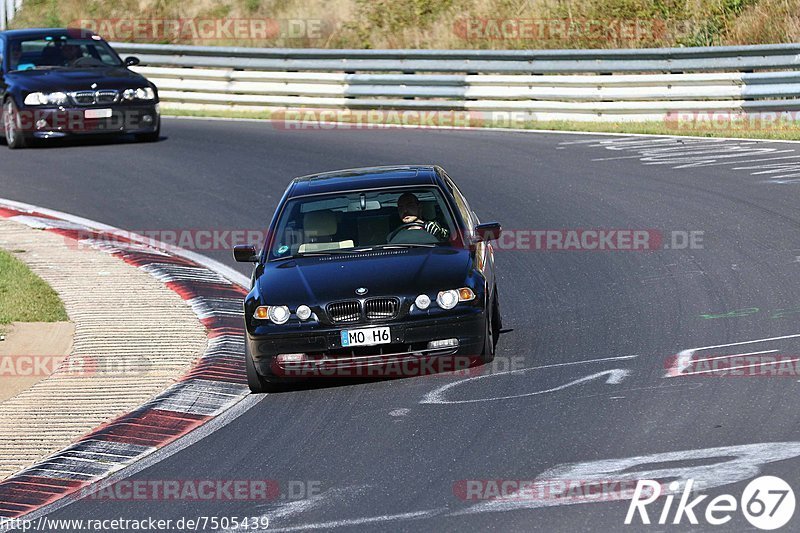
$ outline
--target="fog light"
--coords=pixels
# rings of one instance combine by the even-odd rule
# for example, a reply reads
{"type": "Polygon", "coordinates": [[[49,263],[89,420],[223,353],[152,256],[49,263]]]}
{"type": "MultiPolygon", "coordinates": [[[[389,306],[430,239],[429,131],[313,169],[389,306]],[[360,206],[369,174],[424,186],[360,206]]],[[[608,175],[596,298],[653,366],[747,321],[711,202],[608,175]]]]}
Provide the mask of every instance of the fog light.
{"type": "Polygon", "coordinates": [[[41,120],[37,120],[35,124],[37,129],[42,129],[46,128],[48,124],[46,120],[44,119],[39,119],[41,120]]]}
{"type": "Polygon", "coordinates": [[[302,320],[307,320],[311,315],[311,310],[308,306],[304,305],[301,305],[297,308],[296,313],[297,317],[302,320]]]}
{"type": "Polygon", "coordinates": [[[281,364],[286,363],[297,363],[302,362],[305,358],[305,353],[291,353],[289,354],[278,354],[276,357],[276,362],[281,364]]]}
{"type": "Polygon", "coordinates": [[[143,123],[149,124],[153,122],[153,117],[150,115],[144,115],[142,118],[143,123]]]}
{"type": "Polygon", "coordinates": [[[446,339],[430,341],[428,344],[428,349],[438,349],[455,347],[459,347],[459,342],[457,338],[453,338],[449,339],[446,339]]]}

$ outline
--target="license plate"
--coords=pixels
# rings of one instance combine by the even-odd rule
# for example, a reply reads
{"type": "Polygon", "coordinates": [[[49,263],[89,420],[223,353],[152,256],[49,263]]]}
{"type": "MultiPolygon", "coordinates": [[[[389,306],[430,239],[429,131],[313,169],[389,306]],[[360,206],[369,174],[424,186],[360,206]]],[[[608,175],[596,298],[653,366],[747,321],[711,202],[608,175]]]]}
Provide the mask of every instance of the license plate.
{"type": "Polygon", "coordinates": [[[85,118],[88,119],[111,118],[112,114],[112,109],[89,109],[85,111],[85,118]]]}
{"type": "Polygon", "coordinates": [[[374,328],[368,328],[352,330],[345,330],[341,331],[341,343],[343,347],[373,345],[391,343],[390,327],[376,327],[374,328]]]}

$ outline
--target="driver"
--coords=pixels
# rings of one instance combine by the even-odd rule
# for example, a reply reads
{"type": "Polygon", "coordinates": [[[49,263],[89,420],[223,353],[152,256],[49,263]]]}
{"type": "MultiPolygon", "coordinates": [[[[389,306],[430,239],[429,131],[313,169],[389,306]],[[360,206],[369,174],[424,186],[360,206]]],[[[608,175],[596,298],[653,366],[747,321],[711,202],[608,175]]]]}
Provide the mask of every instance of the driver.
{"type": "Polygon", "coordinates": [[[81,52],[80,47],[72,44],[66,44],[61,47],[61,52],[63,59],[64,65],[69,65],[82,56],[81,52]]]}
{"type": "Polygon", "coordinates": [[[414,193],[406,192],[401,195],[398,199],[398,212],[403,224],[410,226],[406,229],[424,230],[439,239],[446,239],[449,235],[449,231],[445,228],[441,227],[436,221],[430,221],[426,222],[421,219],[421,205],[414,193]]]}
{"type": "Polygon", "coordinates": [[[15,70],[18,65],[22,55],[22,48],[21,43],[15,42],[11,42],[9,48],[10,70],[15,70]]]}

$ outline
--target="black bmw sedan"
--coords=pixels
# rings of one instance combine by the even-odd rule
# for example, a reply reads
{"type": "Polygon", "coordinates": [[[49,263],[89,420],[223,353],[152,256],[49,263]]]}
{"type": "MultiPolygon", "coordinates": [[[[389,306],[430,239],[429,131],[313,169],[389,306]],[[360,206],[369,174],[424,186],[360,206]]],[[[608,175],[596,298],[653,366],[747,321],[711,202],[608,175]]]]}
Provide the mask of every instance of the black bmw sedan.
{"type": "Polygon", "coordinates": [[[238,246],[233,250],[236,261],[255,263],[252,287],[244,302],[247,378],[252,392],[263,392],[285,383],[311,377],[351,377],[386,376],[387,366],[399,370],[394,375],[416,375],[432,369],[461,369],[467,365],[428,365],[429,361],[491,362],[501,326],[492,243],[500,234],[499,223],[481,223],[452,179],[439,166],[398,166],[355,169],[299,177],[291,181],[274,214],[264,246],[259,253],[253,246],[238,246]]]}
{"type": "Polygon", "coordinates": [[[154,84],[128,68],[139,63],[138,58],[128,57],[123,61],[101,37],[86,30],[60,29],[28,29],[0,32],[0,55],[2,62],[0,73],[0,99],[2,103],[3,135],[9,148],[23,148],[34,138],[44,139],[79,134],[134,134],[139,141],[157,141],[160,133],[160,116],[157,90],[154,84]]]}

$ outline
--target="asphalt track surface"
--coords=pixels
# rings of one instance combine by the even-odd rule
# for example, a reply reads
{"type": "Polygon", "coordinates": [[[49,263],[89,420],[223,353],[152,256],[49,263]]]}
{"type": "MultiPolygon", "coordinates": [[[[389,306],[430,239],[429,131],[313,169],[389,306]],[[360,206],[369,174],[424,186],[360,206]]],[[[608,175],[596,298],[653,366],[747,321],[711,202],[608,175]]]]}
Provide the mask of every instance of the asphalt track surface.
{"type": "MultiPolygon", "coordinates": [[[[385,164],[436,163],[446,167],[483,221],[498,220],[508,229],[610,228],[703,231],[703,248],[648,251],[496,251],[500,296],[506,331],[498,344],[498,362],[527,370],[466,381],[436,395],[433,391],[466,378],[446,375],[313,387],[266,396],[238,418],[198,442],[132,476],[139,480],[278,480],[283,490],[290,481],[312,482],[314,497],[291,501],[79,501],[50,514],[49,518],[157,518],[270,516],[270,529],[449,531],[497,529],[503,531],[622,530],[628,501],[567,502],[552,495],[466,502],[459,495],[460,480],[602,479],[608,481],[649,477],[655,469],[663,480],[693,478],[706,481],[704,494],[740,496],[749,479],[765,474],[778,475],[800,489],[800,377],[664,377],[670,356],[689,349],[800,334],[800,256],[798,184],[720,165],[674,168],[676,164],[645,164],[637,151],[616,151],[597,145],[610,137],[486,131],[381,130],[286,131],[261,123],[166,119],[160,143],[98,142],[1,152],[0,196],[66,212],[134,231],[157,229],[263,229],[290,177],[325,170],[385,164]],[[669,453],[627,463],[623,459],[669,453]]],[[[705,357],[757,352],[800,355],[800,337],[701,350],[705,357]]],[[[702,530],[753,530],[738,511],[726,526],[698,526],[702,530]]],[[[690,528],[685,516],[681,525],[628,526],[627,530],[684,531],[690,528]]],[[[203,252],[249,274],[247,266],[234,264],[227,250],[203,252]]],[[[654,522],[662,507],[659,502],[648,508],[654,522]]],[[[800,145],[763,144],[796,152],[800,145]]],[[[661,147],[680,148],[680,142],[667,139],[661,147]]],[[[786,528],[799,529],[797,516],[786,528]]]]}

